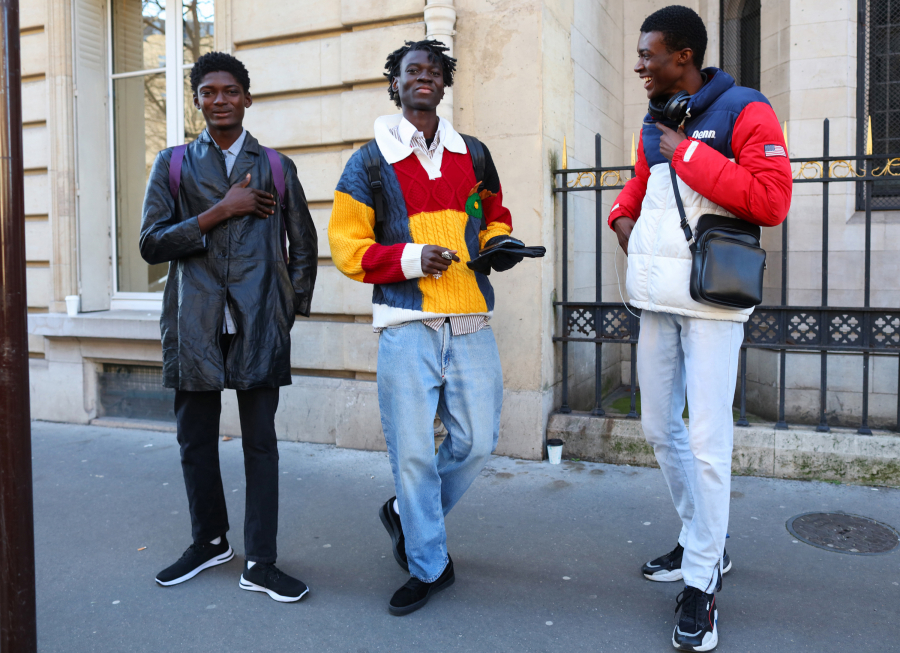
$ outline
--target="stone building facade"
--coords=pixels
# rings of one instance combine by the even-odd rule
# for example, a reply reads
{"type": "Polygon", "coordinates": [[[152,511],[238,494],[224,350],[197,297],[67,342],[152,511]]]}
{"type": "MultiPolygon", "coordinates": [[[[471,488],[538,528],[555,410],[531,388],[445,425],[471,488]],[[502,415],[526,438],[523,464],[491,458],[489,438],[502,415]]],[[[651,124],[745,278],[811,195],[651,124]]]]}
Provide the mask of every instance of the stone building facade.
{"type": "MultiPolygon", "coordinates": [[[[540,459],[548,417],[558,404],[561,353],[552,340],[559,319],[554,309],[563,257],[570,263],[573,297],[594,294],[595,206],[587,195],[570,199],[574,234],[568,252],[560,252],[560,206],[552,191],[565,137],[569,167],[593,165],[595,133],[601,133],[604,165],[626,164],[647,103],[631,68],[642,18],[668,2],[657,0],[297,0],[29,0],[21,2],[29,325],[33,418],[81,423],[110,418],[164,419],[169,397],[159,386],[159,308],[164,271],[141,262],[136,246],[147,169],[158,149],[192,139],[202,127],[185,86],[186,73],[196,56],[212,49],[232,52],[248,66],[254,101],[244,124],[264,145],[278,149],[295,160],[319,234],[319,276],[310,319],[298,318],[292,333],[293,385],[283,389],[277,424],[281,437],[358,448],[383,448],[375,385],[377,338],[371,331],[371,289],[343,277],[332,264],[326,234],[335,184],[351,152],[372,137],[374,117],[394,112],[382,74],[385,55],[406,40],[432,36],[451,43],[459,64],[456,82],[440,110],[461,130],[487,142],[502,178],[517,237],[551,253],[493,278],[498,302],[492,323],[503,361],[505,393],[499,453],[540,459]],[[79,296],[80,314],[66,315],[66,297],[79,296]]],[[[856,151],[856,0],[762,0],[759,13],[758,83],[787,127],[791,155],[811,156],[821,151],[821,119],[831,117],[831,150],[856,151]]],[[[817,302],[817,216],[822,212],[813,192],[796,194],[792,212],[790,302],[817,302]]],[[[834,301],[859,303],[860,222],[849,189],[832,194],[834,301]]],[[[873,303],[900,303],[898,213],[881,210],[875,223],[873,267],[873,303]]],[[[706,61],[719,64],[721,39],[743,10],[721,0],[684,0],[706,19],[711,39],[706,61]]],[[[896,402],[896,358],[874,364],[872,389],[896,402]]],[[[573,347],[572,378],[576,391],[588,396],[593,362],[573,347]]],[[[608,356],[604,379],[611,387],[629,381],[626,351],[608,356]]],[[[239,434],[236,400],[225,393],[222,433],[239,434]]],[[[618,297],[613,255],[606,255],[603,273],[605,300],[618,297]]],[[[759,359],[754,377],[763,395],[774,372],[770,360],[759,359]]],[[[614,252],[614,235],[604,229],[603,252],[614,252]]],[[[794,379],[802,410],[805,376],[794,379]]],[[[781,241],[767,244],[776,261],[781,241]]],[[[781,272],[776,264],[771,272],[775,289],[781,272]]]]}

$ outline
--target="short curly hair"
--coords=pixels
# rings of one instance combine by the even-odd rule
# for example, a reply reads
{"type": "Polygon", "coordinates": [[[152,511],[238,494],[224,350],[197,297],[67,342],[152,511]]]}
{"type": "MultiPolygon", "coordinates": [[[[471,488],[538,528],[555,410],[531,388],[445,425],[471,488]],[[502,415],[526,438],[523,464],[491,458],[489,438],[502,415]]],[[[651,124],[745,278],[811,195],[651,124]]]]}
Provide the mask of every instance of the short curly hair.
{"type": "Polygon", "coordinates": [[[384,75],[388,82],[388,92],[391,99],[399,109],[401,105],[399,94],[393,90],[393,79],[400,76],[400,66],[404,57],[411,51],[428,51],[430,63],[439,62],[442,68],[444,86],[447,88],[452,87],[457,60],[446,54],[450,49],[442,42],[429,39],[415,42],[406,41],[404,46],[390,53],[386,59],[384,75]]]}
{"type": "Polygon", "coordinates": [[[250,85],[250,79],[248,71],[242,62],[229,54],[220,52],[210,52],[200,56],[191,69],[190,76],[191,92],[196,95],[199,86],[202,80],[207,74],[220,71],[230,73],[242,87],[245,93],[249,93],[250,85]]]}
{"type": "Polygon", "coordinates": [[[640,31],[644,33],[657,31],[663,33],[663,42],[669,52],[686,49],[691,49],[693,53],[693,62],[699,70],[702,66],[708,42],[707,31],[702,19],[696,12],[686,6],[671,5],[654,12],[645,19],[641,26],[640,31]]]}

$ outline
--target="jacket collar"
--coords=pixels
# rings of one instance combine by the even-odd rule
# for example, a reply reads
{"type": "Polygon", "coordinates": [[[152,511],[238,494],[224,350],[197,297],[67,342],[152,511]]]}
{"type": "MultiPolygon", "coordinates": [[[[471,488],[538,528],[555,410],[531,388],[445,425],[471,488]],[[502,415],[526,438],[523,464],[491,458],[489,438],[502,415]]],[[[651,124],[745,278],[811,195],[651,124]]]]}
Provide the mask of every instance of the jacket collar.
{"type": "MultiPolygon", "coordinates": [[[[250,132],[245,129],[243,133],[244,143],[240,151],[241,153],[248,152],[258,155],[260,153],[258,140],[254,138],[250,132]]],[[[205,128],[204,129],[197,138],[196,141],[217,147],[217,146],[205,128]]]]}
{"type": "MultiPolygon", "coordinates": [[[[409,145],[416,128],[399,113],[380,117],[374,123],[375,140],[382,155],[390,166],[404,159],[413,153],[413,149],[409,145]],[[391,134],[390,129],[396,126],[400,127],[400,134],[404,142],[400,141],[391,134]]],[[[446,150],[459,154],[463,154],[467,152],[464,140],[455,130],[449,121],[440,117],[438,129],[441,135],[441,142],[446,150]]]]}
{"type": "Polygon", "coordinates": [[[696,94],[692,96],[688,106],[691,118],[696,118],[704,112],[724,93],[736,85],[735,79],[730,74],[720,69],[713,67],[709,67],[702,70],[707,77],[707,81],[696,94]]]}
{"type": "MultiPolygon", "coordinates": [[[[735,79],[725,71],[714,67],[708,67],[701,71],[707,80],[697,93],[692,95],[688,105],[689,121],[700,116],[722,95],[730,89],[736,86],[735,79]]],[[[644,119],[644,123],[651,124],[656,121],[648,112],[644,119]]],[[[663,124],[670,124],[667,120],[663,124]]]]}

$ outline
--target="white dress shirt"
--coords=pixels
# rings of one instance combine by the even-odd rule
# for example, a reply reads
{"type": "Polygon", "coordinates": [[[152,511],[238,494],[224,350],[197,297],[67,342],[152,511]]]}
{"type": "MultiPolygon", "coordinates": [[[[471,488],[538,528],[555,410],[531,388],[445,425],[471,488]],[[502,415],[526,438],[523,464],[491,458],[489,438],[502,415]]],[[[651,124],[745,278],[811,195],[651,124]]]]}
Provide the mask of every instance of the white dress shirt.
{"type": "MultiPolygon", "coordinates": [[[[241,134],[238,138],[228,149],[223,150],[211,139],[216,148],[224,155],[224,160],[226,168],[226,173],[229,179],[236,159],[242,148],[247,132],[243,128],[241,134]]],[[[224,313],[223,333],[232,334],[236,334],[236,328],[231,314],[226,301],[224,313]]]]}

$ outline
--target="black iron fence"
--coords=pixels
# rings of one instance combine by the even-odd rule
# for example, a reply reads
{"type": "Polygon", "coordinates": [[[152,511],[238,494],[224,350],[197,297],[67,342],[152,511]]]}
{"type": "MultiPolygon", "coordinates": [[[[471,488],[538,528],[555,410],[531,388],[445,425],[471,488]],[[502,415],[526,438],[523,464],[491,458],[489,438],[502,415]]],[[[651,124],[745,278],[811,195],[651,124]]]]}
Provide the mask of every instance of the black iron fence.
{"type": "MultiPolygon", "coordinates": [[[[792,159],[795,184],[822,184],[821,304],[817,306],[788,306],[788,219],[781,226],[781,260],[780,305],[758,306],[745,324],[745,335],[740,358],[740,413],[736,425],[748,426],[746,402],[747,349],[773,350],[779,354],[778,408],[776,428],[785,429],[786,353],[791,352],[820,352],[820,399],[818,431],[829,431],[826,408],[828,380],[828,354],[860,353],[863,359],[861,424],[858,429],[859,434],[871,434],[869,423],[869,367],[872,354],[900,356],[900,308],[871,307],[872,194],[874,182],[900,176],[900,154],[831,156],[829,146],[829,122],[826,118],[823,128],[823,153],[820,157],[792,159]],[[864,185],[863,208],[865,213],[864,282],[863,307],[833,307],[828,304],[829,272],[829,191],[831,184],[848,182],[864,185]]],[[[556,170],[554,191],[566,199],[571,192],[594,192],[596,201],[596,293],[594,302],[569,301],[568,239],[570,235],[568,201],[562,201],[562,277],[561,300],[554,304],[561,312],[561,333],[552,338],[562,346],[562,383],[560,412],[569,413],[568,343],[595,343],[595,397],[591,415],[604,416],[601,377],[604,344],[629,345],[631,350],[630,418],[638,417],[636,402],[636,350],[640,321],[622,302],[602,302],[602,235],[607,226],[601,199],[604,192],[621,190],[635,168],[629,166],[601,167],[601,139],[598,133],[595,137],[595,168],[556,170]]],[[[900,393],[898,389],[897,425],[900,431],[900,393]]],[[[898,363],[898,388],[900,384],[900,367],[898,363]]]]}

